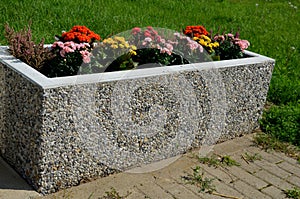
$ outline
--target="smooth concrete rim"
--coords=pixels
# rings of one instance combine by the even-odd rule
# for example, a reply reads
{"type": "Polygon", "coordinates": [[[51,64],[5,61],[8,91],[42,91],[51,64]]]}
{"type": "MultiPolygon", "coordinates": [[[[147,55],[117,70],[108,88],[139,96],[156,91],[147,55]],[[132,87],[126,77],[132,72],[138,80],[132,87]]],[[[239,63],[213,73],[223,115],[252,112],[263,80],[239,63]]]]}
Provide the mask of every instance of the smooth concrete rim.
{"type": "Polygon", "coordinates": [[[8,51],[8,46],[0,46],[0,62],[10,68],[37,85],[44,89],[75,85],[82,84],[89,84],[101,82],[119,81],[120,80],[140,78],[155,76],[160,75],[165,75],[172,74],[184,71],[197,71],[215,69],[245,65],[261,63],[268,62],[275,62],[275,60],[265,56],[260,55],[250,51],[245,51],[245,54],[251,56],[246,58],[208,62],[192,64],[180,65],[169,66],[150,68],[121,71],[112,72],[70,76],[63,77],[49,78],[39,72],[28,65],[12,56],[8,51]]]}

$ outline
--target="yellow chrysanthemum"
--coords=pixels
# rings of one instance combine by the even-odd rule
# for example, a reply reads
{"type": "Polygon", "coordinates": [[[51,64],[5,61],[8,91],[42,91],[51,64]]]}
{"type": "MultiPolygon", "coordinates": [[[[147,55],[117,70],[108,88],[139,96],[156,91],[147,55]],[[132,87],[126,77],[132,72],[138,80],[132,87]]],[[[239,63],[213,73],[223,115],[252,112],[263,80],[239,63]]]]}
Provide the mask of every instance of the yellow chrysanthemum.
{"type": "Polygon", "coordinates": [[[213,44],[211,42],[209,45],[208,43],[209,50],[210,52],[213,51],[213,44]]]}
{"type": "Polygon", "coordinates": [[[114,39],[119,42],[124,43],[125,43],[125,38],[123,37],[115,36],[114,39]]]}
{"type": "Polygon", "coordinates": [[[209,43],[211,42],[211,39],[208,37],[204,35],[200,35],[202,36],[200,37],[209,43]]]}
{"type": "Polygon", "coordinates": [[[114,43],[114,40],[111,38],[107,38],[109,39],[105,39],[104,38],[103,43],[107,44],[105,43],[110,44],[114,43]]]}
{"type": "Polygon", "coordinates": [[[134,51],[138,49],[137,48],[135,45],[131,45],[131,49],[134,51]]]}
{"type": "Polygon", "coordinates": [[[206,42],[202,39],[200,39],[199,42],[202,46],[207,46],[208,45],[207,42],[206,42]]]}
{"type": "Polygon", "coordinates": [[[113,45],[112,43],[111,48],[116,49],[118,48],[118,45],[114,44],[113,45]]]}
{"type": "Polygon", "coordinates": [[[136,51],[132,50],[130,50],[130,54],[133,55],[137,55],[136,51]]]}
{"type": "Polygon", "coordinates": [[[124,48],[129,48],[130,46],[126,41],[124,45],[126,47],[124,48]]]}
{"type": "Polygon", "coordinates": [[[121,48],[124,48],[124,45],[123,44],[119,44],[120,49],[121,48]]]}
{"type": "Polygon", "coordinates": [[[214,42],[213,45],[213,47],[217,48],[218,46],[219,48],[219,43],[218,42],[214,42]]]}

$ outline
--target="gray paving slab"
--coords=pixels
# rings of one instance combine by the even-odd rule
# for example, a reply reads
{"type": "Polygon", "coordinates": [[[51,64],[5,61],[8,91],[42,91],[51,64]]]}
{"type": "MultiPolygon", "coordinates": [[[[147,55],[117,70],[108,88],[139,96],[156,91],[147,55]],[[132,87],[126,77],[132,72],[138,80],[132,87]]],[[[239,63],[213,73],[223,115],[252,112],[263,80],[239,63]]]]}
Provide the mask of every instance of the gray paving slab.
{"type": "Polygon", "coordinates": [[[284,193],[282,192],[283,191],[273,186],[268,186],[270,187],[267,187],[261,190],[262,192],[267,194],[272,197],[277,199],[281,199],[286,198],[284,193]]]}

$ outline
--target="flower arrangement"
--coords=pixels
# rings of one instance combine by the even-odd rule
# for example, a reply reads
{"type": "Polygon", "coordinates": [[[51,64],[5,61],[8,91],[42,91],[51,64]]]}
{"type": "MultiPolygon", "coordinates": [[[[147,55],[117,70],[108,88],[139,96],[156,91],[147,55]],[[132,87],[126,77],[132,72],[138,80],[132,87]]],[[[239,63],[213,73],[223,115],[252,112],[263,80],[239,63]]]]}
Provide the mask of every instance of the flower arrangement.
{"type": "Polygon", "coordinates": [[[218,33],[214,35],[211,33],[209,34],[203,26],[188,26],[184,29],[183,33],[189,36],[194,38],[192,39],[196,41],[199,43],[208,51],[211,56],[213,60],[217,60],[236,59],[244,57],[243,51],[246,49],[250,46],[250,43],[246,40],[241,40],[239,37],[240,35],[238,31],[234,36],[232,33],[221,33],[223,34],[218,33]]]}
{"type": "Polygon", "coordinates": [[[242,58],[243,56],[243,51],[249,47],[250,45],[250,43],[246,40],[241,40],[239,37],[239,33],[237,32],[234,36],[232,33],[224,34],[218,34],[214,36],[213,40],[219,43],[218,49],[217,47],[216,50],[216,54],[221,57],[219,58],[222,60],[229,59],[233,59],[242,58]]]}
{"type": "Polygon", "coordinates": [[[81,67],[79,72],[80,74],[93,73],[108,71],[113,71],[127,69],[131,69],[136,67],[136,63],[132,60],[132,56],[136,56],[136,51],[137,49],[135,45],[131,45],[126,41],[124,37],[115,36],[103,40],[101,43],[99,41],[95,46],[91,58],[91,62],[81,67]]]}
{"type": "Polygon", "coordinates": [[[56,36],[56,41],[52,44],[50,48],[43,48],[43,41],[36,45],[32,40],[30,26],[28,26],[27,32],[24,28],[19,34],[6,24],[6,36],[10,45],[8,46],[13,55],[32,66],[48,77],[53,77],[92,73],[134,69],[150,63],[155,66],[175,65],[202,62],[215,60],[234,59],[244,57],[243,51],[248,48],[250,44],[247,40],[240,39],[238,31],[234,36],[232,33],[218,33],[214,35],[210,33],[202,26],[188,26],[183,30],[183,34],[176,32],[171,32],[165,29],[155,29],[150,26],[143,29],[138,27],[132,29],[129,36],[125,37],[119,35],[101,40],[100,36],[84,26],[74,26],[70,31],[62,33],[61,36],[56,36]],[[38,60],[38,63],[34,59],[38,60]]]}
{"type": "Polygon", "coordinates": [[[144,30],[138,27],[133,28],[131,32],[133,34],[129,38],[129,42],[137,46],[137,55],[133,56],[133,60],[139,64],[137,65],[143,65],[149,63],[155,63],[162,66],[167,65],[174,65],[199,62],[202,54],[203,54],[203,47],[199,44],[188,37],[176,32],[172,32],[165,30],[160,30],[160,34],[161,33],[165,35],[160,35],[153,27],[149,26],[144,30]]]}
{"type": "Polygon", "coordinates": [[[84,63],[90,63],[92,54],[91,53],[93,47],[93,43],[100,40],[100,36],[87,28],[88,27],[82,26],[74,26],[71,30],[67,32],[63,32],[61,36],[56,36],[57,40],[52,44],[51,49],[51,53],[54,54],[54,58],[48,61],[43,68],[41,72],[46,75],[50,77],[77,75],[81,67],[80,66],[84,63]]]}

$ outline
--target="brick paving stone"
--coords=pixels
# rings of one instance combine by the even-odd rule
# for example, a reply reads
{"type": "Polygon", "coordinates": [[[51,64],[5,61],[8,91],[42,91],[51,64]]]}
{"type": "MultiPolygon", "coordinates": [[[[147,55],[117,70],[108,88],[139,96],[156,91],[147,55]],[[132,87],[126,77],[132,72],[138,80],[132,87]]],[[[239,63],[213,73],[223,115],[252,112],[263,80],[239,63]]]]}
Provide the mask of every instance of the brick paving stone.
{"type": "Polygon", "coordinates": [[[245,196],[237,190],[230,186],[217,180],[213,181],[213,183],[216,187],[216,192],[227,195],[228,196],[232,196],[240,198],[244,198],[245,196]]]}
{"type": "Polygon", "coordinates": [[[216,178],[217,178],[226,183],[226,184],[231,183],[237,179],[237,177],[236,177],[227,171],[226,169],[222,168],[217,168],[203,164],[201,164],[201,168],[202,168],[207,172],[212,175],[216,178]]]}
{"type": "MultiPolygon", "coordinates": [[[[243,158],[242,160],[242,156],[240,156],[245,154],[245,151],[243,150],[241,151],[239,151],[233,154],[232,157],[235,160],[239,163],[240,163],[240,168],[241,168],[245,170],[249,173],[252,174],[257,172],[261,170],[262,170],[262,168],[252,162],[247,163],[243,158]]],[[[255,162],[259,161],[260,160],[255,160],[255,162]]]]}
{"type": "Polygon", "coordinates": [[[157,185],[153,182],[146,182],[148,183],[144,183],[137,185],[137,189],[145,195],[151,198],[156,198],[169,199],[173,199],[172,195],[167,193],[166,191],[159,186],[157,185]]]}
{"type": "Polygon", "coordinates": [[[273,164],[265,160],[262,160],[260,161],[255,162],[255,164],[266,170],[271,173],[283,179],[285,179],[291,175],[292,174],[282,169],[275,164],[273,164]]]}
{"type": "Polygon", "coordinates": [[[160,178],[158,179],[154,182],[168,193],[169,193],[174,197],[172,198],[185,199],[197,199],[200,197],[182,185],[175,182],[171,182],[170,179],[164,179],[160,178]]]}
{"type": "MultiPolygon", "coordinates": [[[[204,191],[204,192],[200,190],[200,188],[195,185],[184,183],[181,182],[183,181],[178,181],[179,184],[181,184],[194,193],[200,197],[198,198],[209,199],[224,199],[224,197],[218,196],[208,193],[207,194],[207,190],[204,191]]],[[[207,173],[206,172],[204,176],[211,179],[214,177],[212,176],[207,173]]],[[[213,187],[216,183],[216,180],[213,180],[212,183],[213,187]]],[[[222,185],[224,185],[223,183],[222,185]]]]}
{"type": "Polygon", "coordinates": [[[265,188],[263,187],[269,186],[267,185],[269,184],[264,181],[253,175],[252,175],[243,169],[236,166],[231,166],[233,167],[227,167],[228,171],[232,174],[238,178],[251,185],[258,189],[265,188]]]}
{"type": "MultiPolygon", "coordinates": [[[[237,191],[233,188],[227,185],[223,182],[218,180],[216,176],[217,176],[217,173],[214,173],[214,175],[209,172],[208,173],[205,169],[203,177],[205,178],[212,179],[213,179],[211,184],[216,190],[215,192],[228,195],[234,196],[243,196],[242,194],[237,191]],[[236,195],[233,195],[234,194],[236,195]]],[[[224,197],[213,194],[207,193],[206,194],[207,190],[204,191],[206,192],[199,192],[200,190],[200,188],[194,185],[188,184],[184,184],[184,186],[191,190],[195,193],[203,198],[208,199],[224,199],[224,197]]],[[[212,167],[208,167],[210,168],[213,169],[210,171],[219,170],[212,167]]],[[[201,165],[201,166],[205,166],[205,165],[201,165]]],[[[206,164],[207,168],[208,166],[206,164]]],[[[202,168],[204,167],[200,167],[202,168]]],[[[244,197],[240,197],[242,198],[244,197]]]]}
{"type": "MultiPolygon", "coordinates": [[[[215,178],[215,176],[205,171],[203,177],[206,178],[213,179],[212,184],[216,189],[217,190],[213,192],[227,195],[228,196],[236,196],[240,197],[240,199],[244,198],[244,196],[232,187],[229,186],[225,183],[215,178]]],[[[194,185],[188,184],[184,184],[184,186],[191,190],[198,195],[205,199],[224,199],[224,197],[217,195],[204,192],[199,192],[200,190],[200,188],[194,185]]]]}
{"type": "Polygon", "coordinates": [[[232,186],[237,190],[241,190],[243,193],[243,194],[252,199],[256,198],[259,199],[271,199],[271,197],[259,191],[253,187],[244,182],[240,180],[239,180],[235,182],[234,182],[232,186]]]}
{"type": "Polygon", "coordinates": [[[261,155],[263,159],[264,159],[271,163],[275,163],[275,164],[283,161],[282,158],[275,155],[274,156],[274,152],[267,152],[258,148],[253,146],[253,147],[246,148],[248,152],[253,154],[257,153],[261,155]]]}
{"type": "Polygon", "coordinates": [[[292,184],[295,185],[300,188],[300,178],[297,176],[291,176],[287,178],[287,181],[292,184]]]}
{"type": "Polygon", "coordinates": [[[294,159],[290,157],[289,158],[286,154],[279,152],[273,152],[274,156],[275,156],[285,161],[290,163],[291,164],[295,165],[297,164],[300,165],[296,162],[298,161],[294,159]]]}
{"type": "Polygon", "coordinates": [[[171,177],[175,178],[179,178],[184,175],[185,172],[192,171],[191,168],[192,168],[197,165],[198,162],[197,162],[196,158],[189,157],[185,155],[181,157],[180,156],[180,161],[176,161],[169,165],[161,169],[154,172],[153,175],[167,178],[171,177]]]}
{"type": "MultiPolygon", "coordinates": [[[[186,181],[185,181],[181,178],[174,178],[173,176],[173,180],[185,187],[189,190],[193,192],[196,195],[200,197],[198,198],[211,199],[221,199],[220,197],[216,197],[208,193],[204,193],[208,191],[206,189],[205,192],[201,191],[200,188],[195,185],[190,184],[186,181]]],[[[203,172],[203,178],[213,179],[213,176],[206,172],[202,170],[203,172]]],[[[188,174],[192,174],[192,170],[191,170],[184,175],[185,177],[188,174]]],[[[211,185],[214,186],[213,184],[214,180],[213,180],[211,185]]]]}
{"type": "Polygon", "coordinates": [[[152,198],[150,197],[149,197],[143,193],[138,190],[134,189],[135,190],[130,190],[132,191],[128,194],[130,195],[127,195],[126,199],[136,199],[140,198],[138,199],[147,198],[152,198]]]}
{"type": "Polygon", "coordinates": [[[4,189],[0,189],[0,198],[3,199],[33,199],[37,197],[43,197],[37,193],[38,192],[22,189],[8,189],[2,188],[4,189]]]}
{"type": "Polygon", "coordinates": [[[292,188],[293,186],[293,185],[278,177],[274,175],[273,175],[265,170],[262,170],[254,174],[255,175],[261,179],[262,179],[271,184],[272,185],[276,186],[278,188],[283,190],[292,188]]]}
{"type": "Polygon", "coordinates": [[[216,152],[214,153],[221,154],[228,154],[232,153],[236,151],[244,148],[244,146],[237,144],[234,140],[230,140],[230,141],[225,142],[215,145],[213,149],[216,152]]]}
{"type": "Polygon", "coordinates": [[[222,199],[224,198],[216,197],[208,193],[202,192],[201,193],[200,188],[194,185],[188,184],[183,184],[183,186],[187,188],[187,189],[191,191],[200,198],[205,199],[222,199]]]}
{"type": "MultiPolygon", "coordinates": [[[[282,162],[276,165],[281,168],[282,168],[282,169],[287,171],[299,177],[300,177],[300,167],[299,163],[298,166],[294,166],[294,165],[289,162],[285,161],[282,162]]],[[[294,164],[296,165],[296,163],[294,164]]]]}
{"type": "Polygon", "coordinates": [[[267,187],[261,190],[261,192],[268,194],[270,196],[275,199],[282,199],[286,198],[284,192],[276,187],[274,186],[271,186],[267,187]]]}
{"type": "Polygon", "coordinates": [[[209,156],[213,154],[214,152],[214,147],[215,149],[216,145],[209,146],[205,145],[203,146],[202,146],[196,150],[194,150],[194,154],[201,157],[209,156]]]}
{"type": "Polygon", "coordinates": [[[232,143],[236,144],[243,147],[240,148],[243,149],[244,149],[253,145],[253,140],[252,135],[244,135],[246,136],[238,137],[232,140],[232,143]]]}

